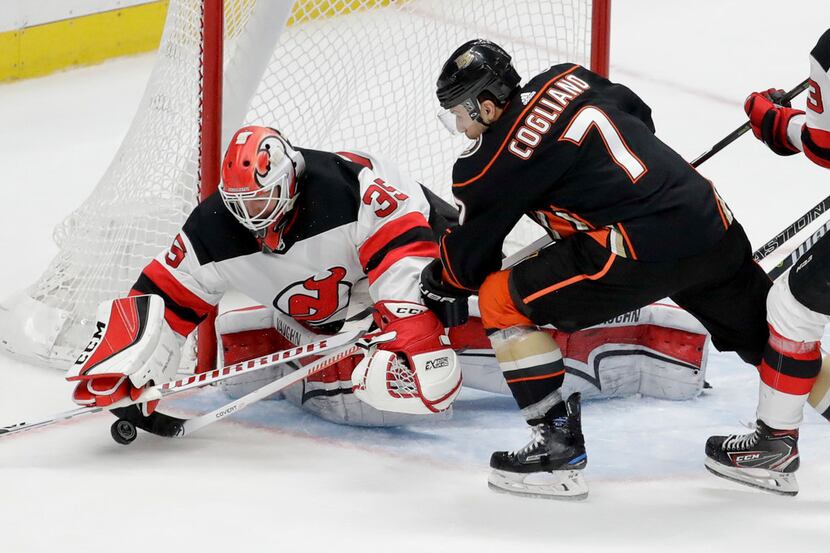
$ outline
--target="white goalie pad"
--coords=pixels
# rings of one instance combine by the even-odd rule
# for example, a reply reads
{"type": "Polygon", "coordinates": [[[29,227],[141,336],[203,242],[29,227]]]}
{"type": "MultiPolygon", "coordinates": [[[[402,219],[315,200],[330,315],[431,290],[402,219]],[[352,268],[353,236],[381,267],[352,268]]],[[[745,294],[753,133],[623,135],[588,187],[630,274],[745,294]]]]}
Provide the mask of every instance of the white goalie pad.
{"type": "Polygon", "coordinates": [[[413,368],[403,356],[387,350],[377,350],[365,357],[357,366],[352,375],[353,388],[355,396],[362,401],[379,410],[413,414],[430,414],[448,409],[461,389],[461,371],[455,352],[449,348],[411,356],[413,368]]]}
{"type": "MultiPolygon", "coordinates": [[[[566,370],[562,391],[564,396],[580,391],[585,399],[618,397],[640,394],[644,396],[674,400],[688,400],[698,396],[703,388],[710,337],[700,323],[686,311],[667,303],[656,303],[622,315],[599,325],[569,334],[545,327],[555,338],[561,349],[566,370]]],[[[465,385],[491,392],[510,394],[492,350],[486,340],[466,347],[460,353],[465,385]]],[[[471,314],[477,314],[477,304],[471,300],[471,314]]],[[[455,337],[453,344],[457,349],[464,344],[455,343],[455,337]]]]}

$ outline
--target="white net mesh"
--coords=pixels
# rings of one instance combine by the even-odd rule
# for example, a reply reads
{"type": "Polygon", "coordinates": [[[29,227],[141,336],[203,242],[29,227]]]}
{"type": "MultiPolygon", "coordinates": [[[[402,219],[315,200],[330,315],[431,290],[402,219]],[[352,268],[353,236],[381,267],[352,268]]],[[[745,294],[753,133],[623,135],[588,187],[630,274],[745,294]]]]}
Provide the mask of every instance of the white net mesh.
{"type": "Polygon", "coordinates": [[[387,371],[387,390],[392,397],[399,398],[408,398],[419,397],[419,393],[415,375],[404,358],[402,358],[402,354],[397,354],[390,361],[387,371]]]}
{"type": "Polygon", "coordinates": [[[590,3],[583,0],[425,0],[399,3],[370,10],[358,11],[336,18],[303,22],[307,12],[294,13],[300,23],[285,30],[251,103],[245,122],[279,127],[295,144],[324,149],[357,148],[394,159],[402,168],[449,200],[450,173],[454,160],[466,144],[466,139],[449,135],[436,118],[435,82],[443,62],[460,44],[473,38],[487,38],[496,41],[512,54],[519,73],[526,79],[557,62],[567,60],[588,65],[590,60],[590,3]]]}
{"type": "MultiPolygon", "coordinates": [[[[465,145],[463,137],[451,137],[435,118],[434,84],[442,63],[459,44],[476,37],[493,39],[513,54],[516,67],[525,79],[562,60],[590,64],[591,0],[300,0],[292,7],[288,0],[225,0],[224,146],[230,134],[243,122],[276,126],[296,145],[326,150],[357,149],[387,157],[449,201],[450,167],[465,145]]],[[[86,202],[54,230],[60,252],[40,279],[22,294],[0,307],[0,339],[9,351],[64,368],[91,336],[89,326],[99,302],[125,293],[151,257],[166,248],[198,198],[201,23],[201,0],[171,0],[157,61],[132,126],[112,164],[86,202]]],[[[539,232],[528,228],[518,232],[518,242],[526,243],[539,232]]]]}

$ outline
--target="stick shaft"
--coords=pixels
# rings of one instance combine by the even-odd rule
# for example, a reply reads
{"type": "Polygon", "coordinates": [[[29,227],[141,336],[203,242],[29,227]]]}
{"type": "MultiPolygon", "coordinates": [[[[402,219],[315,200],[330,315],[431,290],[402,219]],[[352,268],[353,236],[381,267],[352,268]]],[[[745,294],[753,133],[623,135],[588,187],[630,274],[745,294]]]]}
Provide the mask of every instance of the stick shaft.
{"type": "MultiPolygon", "coordinates": [[[[748,131],[751,127],[749,122],[745,122],[697,158],[691,162],[691,165],[696,168],[748,131]]],[[[791,100],[807,88],[809,78],[805,80],[789,91],[785,93],[780,102],[786,102],[791,100]]]]}

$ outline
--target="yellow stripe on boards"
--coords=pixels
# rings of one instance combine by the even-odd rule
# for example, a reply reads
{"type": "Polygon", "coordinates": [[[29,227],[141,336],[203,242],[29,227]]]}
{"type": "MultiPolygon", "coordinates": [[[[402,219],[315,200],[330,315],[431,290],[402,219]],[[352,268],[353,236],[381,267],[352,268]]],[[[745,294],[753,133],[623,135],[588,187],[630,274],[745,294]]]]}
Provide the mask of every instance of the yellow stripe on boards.
{"type": "Polygon", "coordinates": [[[115,57],[151,51],[158,48],[167,10],[168,0],[156,2],[74,18],[7,32],[0,34],[0,82],[45,75],[68,67],[93,64],[115,57]]]}
{"type": "Polygon", "coordinates": [[[396,4],[404,4],[407,0],[297,0],[292,8],[291,14],[286,25],[290,26],[303,23],[312,20],[323,19],[358,11],[364,11],[396,4]]]}
{"type": "MultiPolygon", "coordinates": [[[[151,51],[158,47],[164,24],[169,0],[160,0],[155,2],[50,23],[17,30],[0,33],[0,82],[40,76],[70,67],[94,64],[111,58],[151,51]]],[[[351,13],[404,4],[408,0],[297,0],[286,25],[290,26],[351,13]]],[[[254,4],[254,0],[230,0],[226,7],[226,13],[241,6],[243,13],[254,4]]],[[[235,21],[227,21],[226,26],[233,27],[235,21]]]]}

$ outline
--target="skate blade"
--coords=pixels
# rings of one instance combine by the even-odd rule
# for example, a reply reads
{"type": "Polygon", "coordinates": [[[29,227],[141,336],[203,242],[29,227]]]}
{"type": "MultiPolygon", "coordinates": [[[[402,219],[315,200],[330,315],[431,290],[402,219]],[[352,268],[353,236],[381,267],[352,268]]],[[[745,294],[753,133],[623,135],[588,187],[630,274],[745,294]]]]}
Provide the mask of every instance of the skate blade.
{"type": "Polygon", "coordinates": [[[728,480],[776,494],[788,496],[795,496],[799,491],[798,483],[794,473],[783,473],[762,469],[743,469],[725,466],[707,457],[704,462],[706,468],[714,475],[728,480]]]}
{"type": "Polygon", "coordinates": [[[563,500],[584,500],[588,494],[588,488],[580,470],[567,470],[531,473],[514,473],[492,469],[488,478],[488,484],[490,488],[497,492],[529,497],[563,500]]]}

